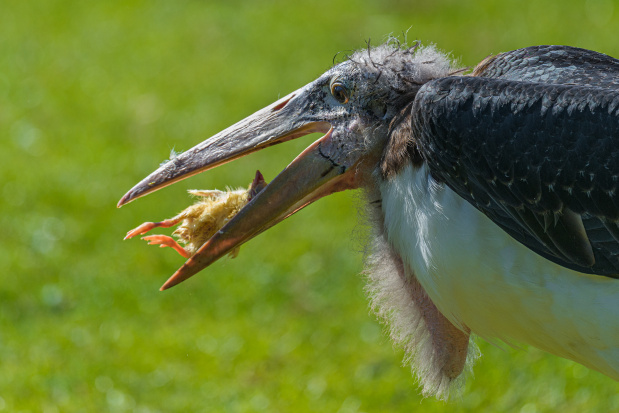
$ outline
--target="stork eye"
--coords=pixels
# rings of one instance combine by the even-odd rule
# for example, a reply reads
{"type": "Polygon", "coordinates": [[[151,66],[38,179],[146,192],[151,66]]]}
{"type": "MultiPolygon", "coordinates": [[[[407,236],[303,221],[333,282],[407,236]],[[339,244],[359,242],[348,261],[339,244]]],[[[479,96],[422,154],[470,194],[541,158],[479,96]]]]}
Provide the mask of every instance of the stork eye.
{"type": "Polygon", "coordinates": [[[349,100],[348,91],[345,86],[344,86],[340,83],[335,83],[331,85],[331,92],[335,99],[342,104],[346,104],[349,100]]]}

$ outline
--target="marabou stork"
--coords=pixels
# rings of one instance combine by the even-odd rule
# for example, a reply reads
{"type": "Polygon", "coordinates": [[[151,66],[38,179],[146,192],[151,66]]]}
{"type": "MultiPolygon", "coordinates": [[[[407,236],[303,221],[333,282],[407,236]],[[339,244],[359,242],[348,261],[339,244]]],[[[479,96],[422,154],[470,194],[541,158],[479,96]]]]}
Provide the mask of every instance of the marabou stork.
{"type": "Polygon", "coordinates": [[[172,159],[131,189],[119,202],[119,206],[172,183],[269,146],[315,132],[324,133],[245,206],[163,285],[164,290],[196,274],[230,251],[325,195],[348,189],[364,188],[374,230],[373,253],[368,261],[369,288],[373,309],[388,322],[393,340],[405,349],[425,394],[444,398],[478,353],[468,344],[471,332],[491,341],[528,344],[619,379],[619,60],[597,52],[565,46],[529,47],[488,57],[467,75],[433,47],[406,47],[391,42],[355,53],[310,83],[172,159]]]}

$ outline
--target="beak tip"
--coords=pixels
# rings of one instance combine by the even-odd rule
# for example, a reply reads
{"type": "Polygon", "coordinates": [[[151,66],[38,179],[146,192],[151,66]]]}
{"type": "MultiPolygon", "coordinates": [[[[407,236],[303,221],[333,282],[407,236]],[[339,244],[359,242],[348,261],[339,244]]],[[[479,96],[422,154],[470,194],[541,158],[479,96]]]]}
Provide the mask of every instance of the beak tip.
{"type": "Polygon", "coordinates": [[[178,270],[160,287],[160,291],[163,291],[173,287],[191,277],[196,272],[191,272],[187,270],[187,263],[178,270]]]}
{"type": "Polygon", "coordinates": [[[144,191],[142,183],[140,183],[131,189],[119,200],[117,204],[117,209],[123,206],[148,193],[153,191],[144,191]]]}
{"type": "Polygon", "coordinates": [[[180,282],[182,281],[180,279],[179,281],[177,276],[176,273],[170,277],[160,288],[159,290],[162,291],[166,290],[174,286],[180,282]]]}
{"type": "Polygon", "coordinates": [[[118,202],[117,204],[117,208],[120,208],[133,200],[132,195],[132,191],[130,191],[124,195],[118,202]]]}
{"type": "Polygon", "coordinates": [[[164,291],[176,285],[176,282],[173,282],[173,280],[174,276],[172,276],[160,287],[159,291],[164,291]]]}

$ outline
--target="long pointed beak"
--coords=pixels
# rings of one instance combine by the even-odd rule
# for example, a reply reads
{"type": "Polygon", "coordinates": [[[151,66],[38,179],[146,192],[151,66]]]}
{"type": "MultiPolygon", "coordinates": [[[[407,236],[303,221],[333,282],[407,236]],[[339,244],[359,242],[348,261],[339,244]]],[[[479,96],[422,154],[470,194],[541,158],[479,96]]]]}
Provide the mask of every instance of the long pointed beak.
{"type": "Polygon", "coordinates": [[[190,176],[233,160],[260,149],[314,132],[327,132],[324,136],[308,147],[265,188],[259,193],[233,218],[210,239],[162,286],[162,290],[169,288],[187,279],[208,266],[232,250],[318,199],[335,192],[358,187],[356,169],[360,157],[338,152],[338,145],[334,143],[333,130],[328,122],[312,119],[312,112],[309,108],[307,89],[311,84],[283,98],[203,142],[163,165],[129,191],[118,203],[119,207],[137,198],[190,176]],[[335,156],[325,155],[325,147],[329,148],[328,153],[335,152],[335,156]],[[338,163],[337,159],[345,160],[338,163]]]}
{"type": "Polygon", "coordinates": [[[238,246],[285,219],[316,200],[332,193],[357,187],[354,171],[354,167],[349,169],[342,166],[336,167],[321,155],[320,148],[322,143],[330,138],[330,132],[305,150],[230,221],[210,239],[162,286],[161,291],[169,288],[189,278],[208,266],[238,246]]]}
{"type": "Polygon", "coordinates": [[[304,115],[306,109],[309,84],[242,120],[165,163],[127,192],[116,205],[120,207],[138,198],[181,180],[221,165],[261,149],[315,132],[327,132],[331,125],[327,122],[308,120],[304,115]]]}

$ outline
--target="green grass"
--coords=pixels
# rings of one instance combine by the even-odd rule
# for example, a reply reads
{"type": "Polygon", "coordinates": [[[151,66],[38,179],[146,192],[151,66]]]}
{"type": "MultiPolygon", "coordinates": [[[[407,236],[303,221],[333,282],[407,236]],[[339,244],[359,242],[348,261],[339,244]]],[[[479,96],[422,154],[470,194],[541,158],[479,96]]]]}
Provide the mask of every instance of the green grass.
{"type": "Polygon", "coordinates": [[[257,167],[270,179],[310,142],[312,137],[272,148],[178,184],[118,210],[114,206],[122,194],[165,159],[171,149],[183,150],[308,82],[329,67],[336,52],[363,47],[367,38],[379,43],[386,34],[408,31],[408,38],[435,43],[471,66],[489,54],[534,44],[567,44],[590,48],[619,56],[615,35],[619,22],[619,3],[569,1],[528,4],[514,0],[498,2],[419,1],[352,2],[325,0],[304,4],[288,1],[241,2],[169,1],[129,1],[81,2],[4,0],[0,14],[0,228],[0,412],[142,412],[281,411],[308,412],[455,411],[574,412],[619,410],[618,384],[594,371],[530,348],[505,350],[480,342],[483,355],[461,400],[449,404],[421,398],[411,375],[369,311],[363,291],[361,242],[351,241],[357,233],[354,194],[337,194],[316,204],[245,245],[237,259],[221,261],[188,282],[162,294],[157,288],[183,262],[173,251],[154,249],[139,241],[121,241],[125,231],[144,221],[170,217],[188,204],[185,189],[247,185],[257,167]]]}

